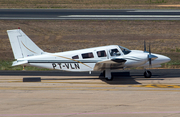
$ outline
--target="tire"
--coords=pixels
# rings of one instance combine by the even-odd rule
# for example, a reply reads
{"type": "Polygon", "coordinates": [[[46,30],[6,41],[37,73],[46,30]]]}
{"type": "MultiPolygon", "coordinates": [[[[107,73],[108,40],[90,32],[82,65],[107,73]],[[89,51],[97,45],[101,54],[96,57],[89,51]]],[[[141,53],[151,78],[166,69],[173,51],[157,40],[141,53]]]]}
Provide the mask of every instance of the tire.
{"type": "Polygon", "coordinates": [[[106,78],[106,81],[113,81],[113,77],[112,75],[111,79],[106,78]]]}
{"type": "Polygon", "coordinates": [[[144,73],[144,77],[147,78],[151,78],[152,74],[150,71],[145,71],[144,73]]]}

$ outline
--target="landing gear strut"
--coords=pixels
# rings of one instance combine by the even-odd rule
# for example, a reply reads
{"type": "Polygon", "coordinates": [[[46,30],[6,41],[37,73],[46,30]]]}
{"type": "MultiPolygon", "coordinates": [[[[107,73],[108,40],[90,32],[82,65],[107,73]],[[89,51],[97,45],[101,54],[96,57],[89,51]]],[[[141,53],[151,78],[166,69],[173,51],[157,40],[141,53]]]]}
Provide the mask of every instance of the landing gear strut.
{"type": "Polygon", "coordinates": [[[107,70],[104,70],[102,74],[103,74],[103,75],[106,79],[108,81],[112,81],[113,79],[113,77],[111,73],[110,69],[105,69],[107,70]]]}
{"type": "Polygon", "coordinates": [[[150,71],[146,70],[145,69],[144,76],[145,78],[149,78],[153,75],[152,74],[150,71]]]}

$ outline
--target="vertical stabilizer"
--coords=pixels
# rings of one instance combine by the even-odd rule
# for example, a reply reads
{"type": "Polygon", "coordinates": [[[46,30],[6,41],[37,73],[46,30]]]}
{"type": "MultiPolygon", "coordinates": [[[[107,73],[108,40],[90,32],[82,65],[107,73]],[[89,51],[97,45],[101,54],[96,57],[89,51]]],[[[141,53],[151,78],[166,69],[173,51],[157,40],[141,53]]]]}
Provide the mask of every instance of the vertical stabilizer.
{"type": "Polygon", "coordinates": [[[11,45],[15,59],[23,58],[31,56],[39,55],[43,53],[44,51],[39,48],[24,32],[20,29],[16,29],[14,30],[7,30],[8,35],[11,45]]]}

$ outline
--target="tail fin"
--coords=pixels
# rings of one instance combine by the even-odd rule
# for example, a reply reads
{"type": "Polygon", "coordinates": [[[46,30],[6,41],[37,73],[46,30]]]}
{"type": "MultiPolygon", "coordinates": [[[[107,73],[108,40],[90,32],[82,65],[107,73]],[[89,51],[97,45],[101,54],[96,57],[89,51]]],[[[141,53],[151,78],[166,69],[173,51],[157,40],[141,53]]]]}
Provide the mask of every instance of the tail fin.
{"type": "Polygon", "coordinates": [[[20,29],[16,29],[14,30],[7,30],[8,35],[11,45],[15,59],[25,58],[26,57],[30,56],[39,55],[45,52],[39,48],[24,32],[20,29]]]}

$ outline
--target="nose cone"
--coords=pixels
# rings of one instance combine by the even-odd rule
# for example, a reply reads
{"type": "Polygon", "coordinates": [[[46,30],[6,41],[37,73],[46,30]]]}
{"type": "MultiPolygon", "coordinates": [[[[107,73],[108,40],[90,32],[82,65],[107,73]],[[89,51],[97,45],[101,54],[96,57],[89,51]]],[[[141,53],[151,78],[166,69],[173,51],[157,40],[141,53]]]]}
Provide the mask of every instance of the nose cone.
{"type": "Polygon", "coordinates": [[[169,57],[162,55],[158,55],[158,59],[157,57],[158,62],[163,63],[169,62],[171,59],[169,57]]]}
{"type": "Polygon", "coordinates": [[[167,63],[168,62],[171,60],[170,58],[165,56],[166,58],[165,57],[167,63]]]}

